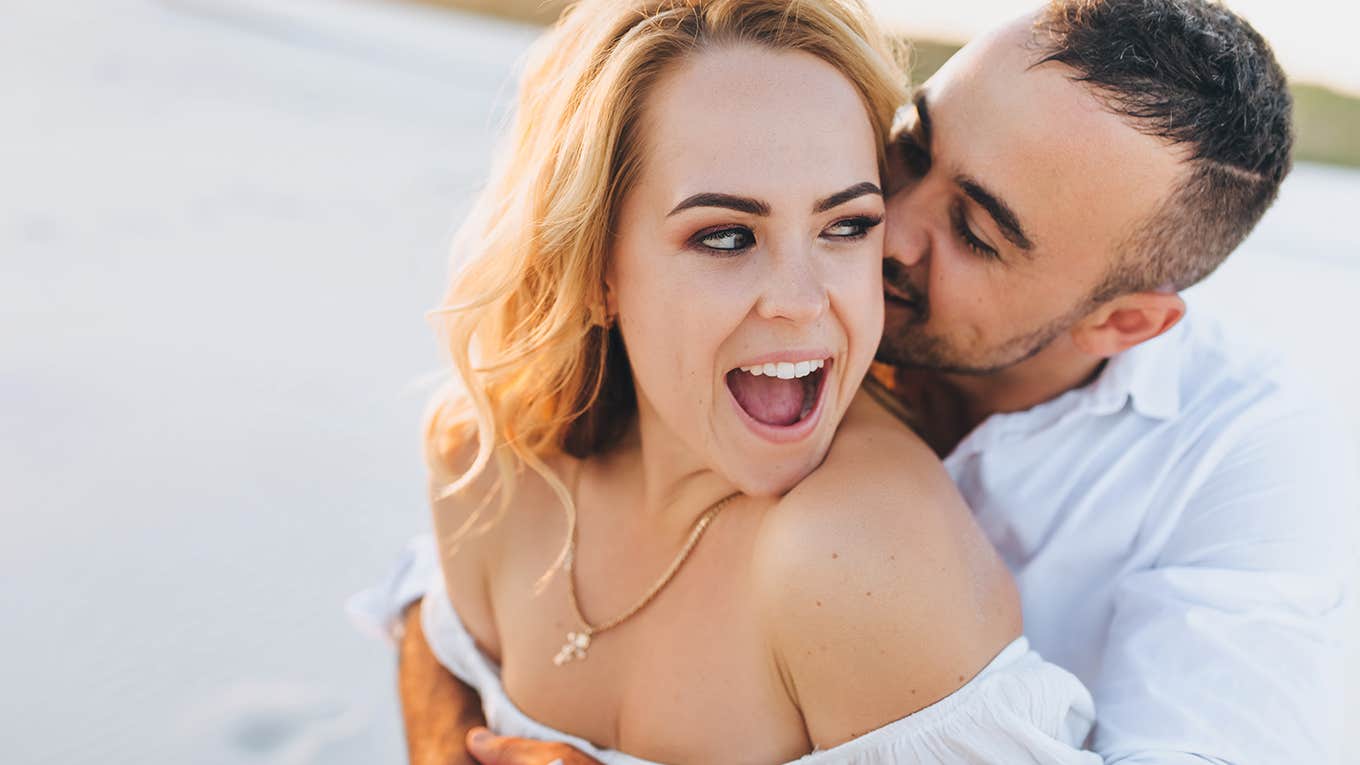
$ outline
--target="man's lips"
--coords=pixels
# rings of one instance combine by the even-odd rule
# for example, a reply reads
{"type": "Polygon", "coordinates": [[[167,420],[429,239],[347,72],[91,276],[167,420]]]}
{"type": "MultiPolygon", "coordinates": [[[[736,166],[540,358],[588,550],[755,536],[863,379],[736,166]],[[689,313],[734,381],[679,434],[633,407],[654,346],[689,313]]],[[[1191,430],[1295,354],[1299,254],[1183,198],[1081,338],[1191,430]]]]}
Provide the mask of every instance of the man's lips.
{"type": "Polygon", "coordinates": [[[917,302],[912,296],[899,291],[894,288],[890,285],[884,284],[884,292],[885,298],[899,302],[914,304],[917,302]]]}
{"type": "Polygon", "coordinates": [[[884,295],[885,301],[905,307],[920,313],[922,307],[920,302],[913,296],[902,293],[885,284],[884,291],[884,295]]]}
{"type": "Polygon", "coordinates": [[[883,262],[883,285],[884,295],[887,302],[910,308],[918,313],[923,313],[926,306],[925,296],[915,286],[911,281],[907,267],[892,258],[885,258],[883,262]]]}

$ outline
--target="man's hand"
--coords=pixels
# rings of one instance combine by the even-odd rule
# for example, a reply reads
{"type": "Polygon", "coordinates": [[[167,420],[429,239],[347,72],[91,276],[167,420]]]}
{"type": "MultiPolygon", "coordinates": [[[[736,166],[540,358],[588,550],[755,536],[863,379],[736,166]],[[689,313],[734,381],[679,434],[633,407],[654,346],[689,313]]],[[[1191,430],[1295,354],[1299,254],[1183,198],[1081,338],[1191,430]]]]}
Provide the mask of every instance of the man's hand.
{"type": "Polygon", "coordinates": [[[409,756],[411,765],[474,765],[474,761],[464,746],[464,738],[469,730],[484,724],[479,697],[474,690],[461,682],[443,667],[432,653],[422,633],[420,618],[421,603],[417,602],[408,608],[404,616],[404,631],[399,648],[398,684],[409,756]]]}
{"type": "Polygon", "coordinates": [[[526,739],[496,736],[483,726],[470,730],[467,737],[467,749],[481,765],[600,765],[598,762],[566,744],[526,739]]]}

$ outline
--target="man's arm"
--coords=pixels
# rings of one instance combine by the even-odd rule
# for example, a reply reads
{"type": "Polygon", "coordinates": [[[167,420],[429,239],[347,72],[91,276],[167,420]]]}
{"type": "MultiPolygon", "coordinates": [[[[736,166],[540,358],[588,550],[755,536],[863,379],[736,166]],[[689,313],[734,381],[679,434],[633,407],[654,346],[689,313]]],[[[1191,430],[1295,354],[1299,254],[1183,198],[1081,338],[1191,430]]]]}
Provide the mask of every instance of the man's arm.
{"type": "Polygon", "coordinates": [[[398,684],[410,765],[529,765],[600,765],[594,760],[565,744],[494,736],[486,730],[479,697],[474,689],[457,679],[438,662],[423,635],[420,618],[422,601],[416,601],[402,614],[403,630],[399,645],[398,684]]]}
{"type": "Polygon", "coordinates": [[[472,728],[485,725],[478,695],[474,690],[456,678],[439,663],[426,642],[421,627],[421,601],[416,601],[403,614],[403,629],[399,647],[398,686],[410,765],[473,765],[477,763],[468,752],[464,743],[466,735],[472,728]]]}
{"type": "Polygon", "coordinates": [[[1127,575],[1115,584],[1115,607],[1099,679],[1093,688],[1098,721],[1092,746],[1112,765],[1335,763],[1342,736],[1345,635],[1355,549],[1352,535],[1360,497],[1356,482],[1358,461],[1346,434],[1339,433],[1326,412],[1303,416],[1295,413],[1227,435],[1225,448],[1204,462],[1205,480],[1194,488],[1154,567],[1127,575]]]}
{"type": "Polygon", "coordinates": [[[560,744],[494,737],[485,730],[480,701],[475,691],[453,676],[436,658],[425,638],[421,623],[421,605],[432,577],[439,571],[439,560],[432,537],[421,534],[410,541],[390,573],[381,582],[352,596],[345,606],[355,626],[368,634],[394,642],[398,650],[398,688],[411,765],[545,765],[560,758],[562,765],[589,765],[595,761],[560,744]],[[465,749],[464,736],[485,734],[475,745],[469,740],[465,749]]]}

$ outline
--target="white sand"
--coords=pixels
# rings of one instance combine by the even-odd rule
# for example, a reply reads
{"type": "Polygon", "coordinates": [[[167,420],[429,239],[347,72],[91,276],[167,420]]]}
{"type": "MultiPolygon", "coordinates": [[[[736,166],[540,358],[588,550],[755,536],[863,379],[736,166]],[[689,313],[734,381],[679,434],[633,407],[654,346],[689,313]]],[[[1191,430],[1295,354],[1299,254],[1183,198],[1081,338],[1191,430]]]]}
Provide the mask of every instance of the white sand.
{"type": "MultiPolygon", "coordinates": [[[[381,648],[350,631],[339,608],[344,597],[382,571],[408,535],[426,524],[416,437],[423,392],[413,383],[436,366],[437,355],[420,313],[439,296],[449,227],[480,181],[507,75],[531,29],[389,5],[294,0],[287,4],[233,0],[6,3],[0,34],[0,382],[0,573],[5,583],[0,599],[0,761],[30,764],[263,763],[282,765],[396,762],[401,754],[390,663],[381,648]]],[[[1360,200],[1360,174],[1304,166],[1290,181],[1280,205],[1235,261],[1202,290],[1201,300],[1280,343],[1347,400],[1343,416],[1360,424],[1352,316],[1360,275],[1360,238],[1353,219],[1360,200]]]]}

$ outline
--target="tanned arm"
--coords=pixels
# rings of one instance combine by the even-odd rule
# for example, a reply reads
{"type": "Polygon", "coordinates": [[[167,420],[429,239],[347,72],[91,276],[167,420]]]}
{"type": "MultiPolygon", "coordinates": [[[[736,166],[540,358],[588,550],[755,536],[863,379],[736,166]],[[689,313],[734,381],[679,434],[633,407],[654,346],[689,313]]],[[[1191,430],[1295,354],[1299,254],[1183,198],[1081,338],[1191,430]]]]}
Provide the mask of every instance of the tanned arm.
{"type": "Polygon", "coordinates": [[[410,765],[476,765],[476,761],[465,748],[465,737],[472,728],[485,725],[480,699],[474,690],[456,678],[441,665],[431,651],[421,631],[421,602],[417,601],[406,610],[403,619],[405,629],[399,645],[398,684],[410,765]]]}
{"type": "Polygon", "coordinates": [[[404,630],[399,649],[398,682],[410,765],[479,765],[537,765],[600,765],[596,761],[564,744],[494,736],[486,730],[478,694],[446,670],[432,653],[421,631],[421,601],[416,601],[404,614],[404,630]],[[476,759],[469,752],[469,745],[478,753],[476,759]],[[471,732],[481,734],[468,741],[471,732]]]}

